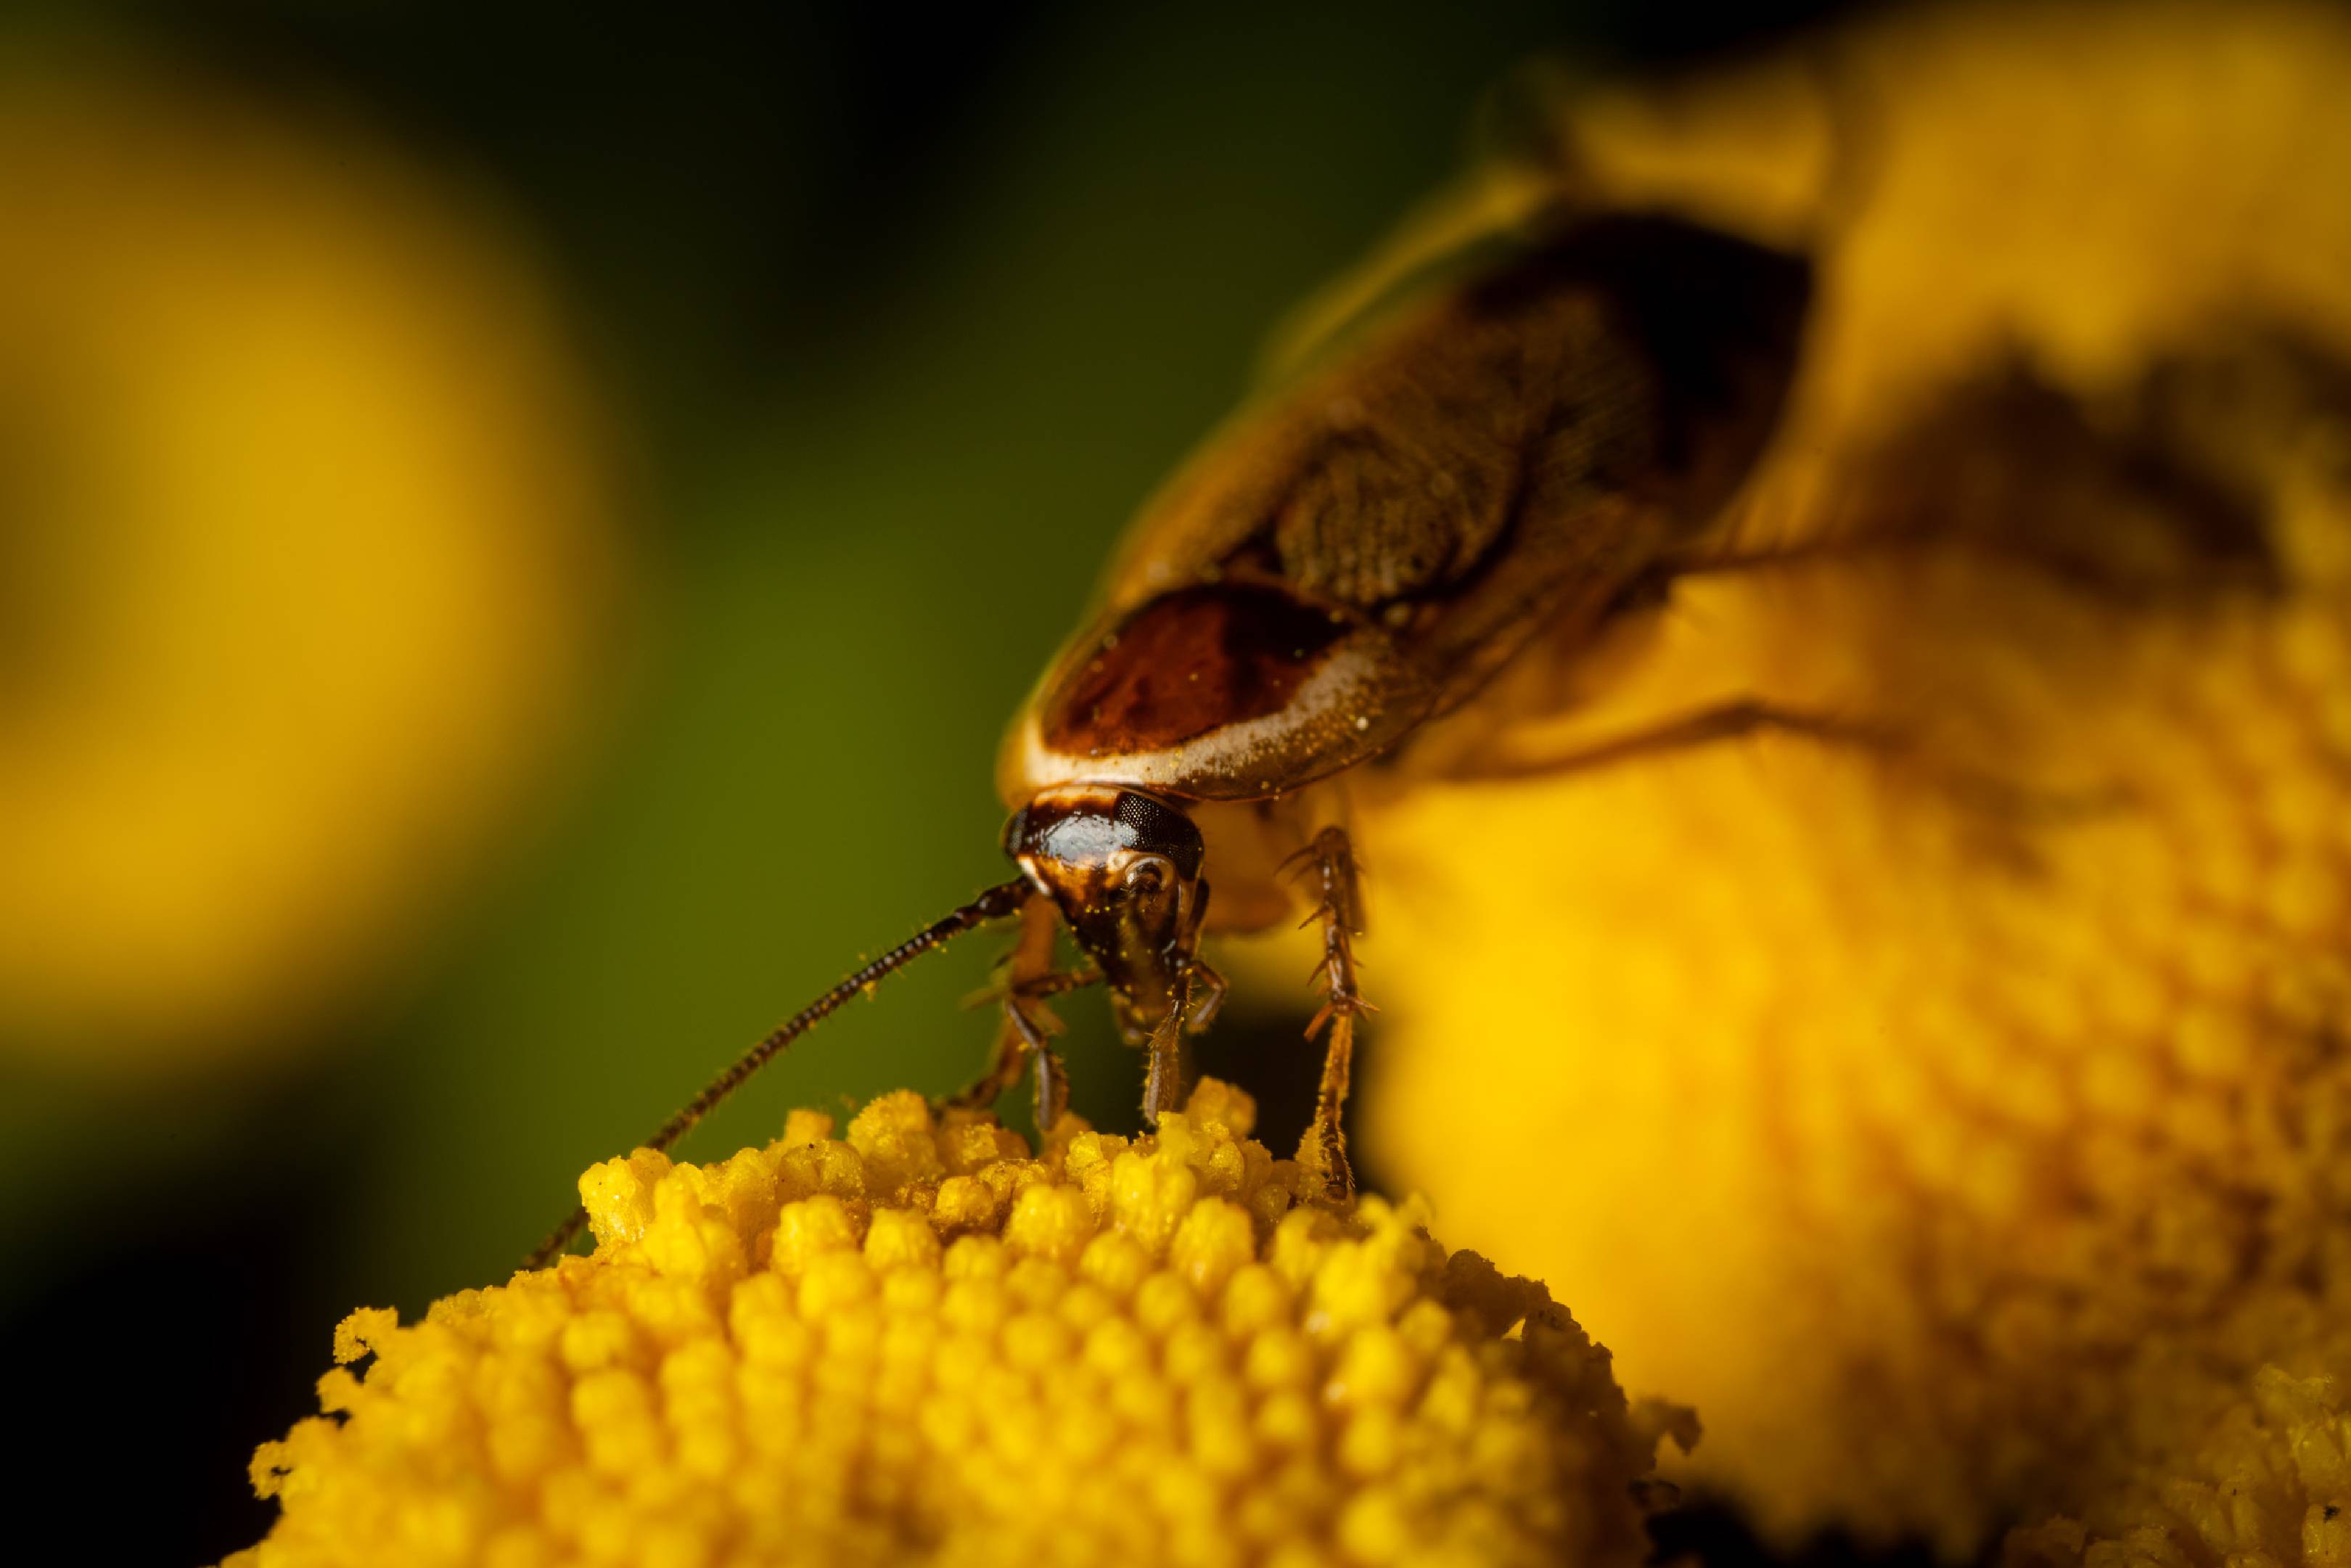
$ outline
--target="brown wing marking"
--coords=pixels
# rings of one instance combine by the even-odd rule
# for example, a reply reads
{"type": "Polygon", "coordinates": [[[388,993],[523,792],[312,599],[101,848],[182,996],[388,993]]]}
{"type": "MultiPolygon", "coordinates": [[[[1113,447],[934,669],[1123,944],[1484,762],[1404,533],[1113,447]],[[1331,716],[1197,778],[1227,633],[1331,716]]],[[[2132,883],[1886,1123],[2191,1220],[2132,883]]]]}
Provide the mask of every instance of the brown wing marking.
{"type": "Polygon", "coordinates": [[[1312,675],[1327,653],[1350,630],[1348,622],[1272,584],[1226,580],[1192,585],[1158,596],[1143,605],[1104,636],[1041,706],[1041,737],[1050,748],[1069,755],[1113,756],[1164,750],[1224,726],[1278,713],[1312,675]]]}

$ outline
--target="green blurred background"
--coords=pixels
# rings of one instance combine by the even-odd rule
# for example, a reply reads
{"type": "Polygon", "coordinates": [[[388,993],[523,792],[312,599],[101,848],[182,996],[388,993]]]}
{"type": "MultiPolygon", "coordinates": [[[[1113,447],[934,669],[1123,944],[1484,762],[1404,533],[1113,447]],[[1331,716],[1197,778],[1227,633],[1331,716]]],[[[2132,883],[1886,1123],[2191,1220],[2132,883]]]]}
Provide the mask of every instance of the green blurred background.
{"type": "MultiPolygon", "coordinates": [[[[1123,517],[1238,392],[1266,329],[1458,165],[1479,91],[1537,49],[1604,65],[1713,53],[1825,7],[1776,3],[1722,16],[1634,2],[1197,5],[1156,15],[1051,5],[932,16],[833,2],[747,20],[715,8],[590,17],[565,6],[254,3],[15,6],[0,29],[13,80],[124,70],[252,103],[283,127],[359,126],[493,228],[552,298],[595,433],[584,450],[619,523],[568,697],[580,710],[454,859],[441,892],[351,975],[185,1059],[55,1048],[69,1025],[44,1024],[44,1050],[0,1050],[0,1321],[40,1455],[13,1490],[54,1497],[103,1488],[106,1559],[202,1562],[257,1538],[271,1517],[243,1476],[251,1448],[309,1411],[335,1322],[362,1302],[418,1312],[437,1294],[500,1280],[568,1205],[577,1171],[632,1144],[750,1040],[852,964],[1003,875],[990,768],[1001,727],[1074,618],[1123,517]]],[[[991,1024],[956,1004],[986,976],[987,942],[918,969],[773,1067],[688,1145],[705,1154],[772,1134],[787,1107],[963,1082],[982,1061],[991,1024]]],[[[1272,1137],[1292,1137],[1313,1063],[1279,1004],[1221,1030],[1207,1061],[1266,1093],[1272,1137]]],[[[1129,1127],[1140,1072],[1088,1002],[1067,1006],[1081,1112],[1129,1127]]],[[[46,517],[0,484],[0,571],[42,549],[46,517]]]]}

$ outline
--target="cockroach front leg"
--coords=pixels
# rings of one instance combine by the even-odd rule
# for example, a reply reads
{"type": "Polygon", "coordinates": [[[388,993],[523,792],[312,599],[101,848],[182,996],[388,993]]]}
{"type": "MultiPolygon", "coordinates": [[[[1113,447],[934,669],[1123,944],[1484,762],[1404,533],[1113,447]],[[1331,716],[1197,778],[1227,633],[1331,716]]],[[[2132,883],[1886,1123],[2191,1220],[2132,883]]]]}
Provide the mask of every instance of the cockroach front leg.
{"type": "Polygon", "coordinates": [[[1160,1023],[1147,1042],[1148,1060],[1142,1107],[1143,1119],[1146,1126],[1157,1127],[1164,1113],[1176,1108],[1181,1101],[1186,1072],[1179,1008],[1160,1023]]]}
{"type": "Polygon", "coordinates": [[[1051,997],[1101,982],[1101,971],[1092,966],[1061,972],[1051,967],[1058,928],[1050,904],[1040,898],[1024,908],[1021,934],[1007,961],[999,995],[1003,1015],[987,1073],[942,1103],[949,1108],[986,1108],[1018,1083],[1025,1068],[1035,1063],[1035,1112],[1040,1134],[1050,1129],[1066,1108],[1068,1091],[1062,1062],[1049,1042],[1060,1025],[1042,1004],[1051,997]]]}
{"type": "Polygon", "coordinates": [[[1214,967],[1196,956],[1192,960],[1189,983],[1196,988],[1188,1007],[1185,1027],[1187,1032],[1196,1035],[1205,1033],[1212,1025],[1228,996],[1229,983],[1214,967]]]}
{"type": "Polygon", "coordinates": [[[1050,1040],[1060,1030],[1059,1021],[1040,1005],[1051,997],[1101,983],[1102,971],[1090,966],[1080,969],[1047,973],[1035,980],[1007,988],[1001,998],[1003,1019],[987,1073],[943,1103],[954,1108],[985,1108],[1019,1083],[1023,1069],[1035,1062],[1035,1106],[1040,1131],[1050,1129],[1067,1107],[1067,1077],[1059,1053],[1050,1048],[1050,1040]]]}
{"type": "Polygon", "coordinates": [[[1301,864],[1300,878],[1319,899],[1306,920],[1322,924],[1325,952],[1316,972],[1324,1000],[1305,1030],[1311,1040],[1328,1025],[1330,1031],[1313,1117],[1297,1155],[1309,1199],[1341,1206],[1353,1197],[1353,1177],[1347,1155],[1342,1118],[1349,1087],[1355,1019],[1375,1009],[1362,997],[1352,944],[1364,931],[1357,869],[1350,841],[1343,829],[1327,826],[1295,860],[1301,864]]]}
{"type": "Polygon", "coordinates": [[[1157,1026],[1147,1044],[1149,1058],[1142,1112],[1146,1124],[1156,1127],[1163,1113],[1178,1108],[1184,1097],[1189,1077],[1184,1037],[1202,1033],[1209,1027],[1227,997],[1229,983],[1212,967],[1195,956],[1183,976],[1181,996],[1167,1018],[1157,1026]]]}
{"type": "MultiPolygon", "coordinates": [[[[1049,1013],[1031,1014],[1029,998],[1018,993],[1008,996],[1005,1002],[1006,1039],[1018,1035],[1021,1051],[1032,1067],[1033,1117],[1040,1139],[1047,1134],[1066,1109],[1068,1097],[1067,1075],[1061,1057],[1049,1044],[1054,1022],[1049,1013]]],[[[1010,1071],[1013,1082],[1018,1081],[1019,1066],[1017,1061],[1010,1071]]]]}

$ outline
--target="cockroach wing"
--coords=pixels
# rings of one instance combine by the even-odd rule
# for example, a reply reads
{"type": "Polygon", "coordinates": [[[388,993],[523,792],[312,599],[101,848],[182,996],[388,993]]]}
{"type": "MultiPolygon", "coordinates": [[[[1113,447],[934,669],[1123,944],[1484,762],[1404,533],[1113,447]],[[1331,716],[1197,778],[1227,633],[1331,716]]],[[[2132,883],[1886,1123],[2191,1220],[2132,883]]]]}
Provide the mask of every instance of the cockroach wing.
{"type": "Polygon", "coordinates": [[[1577,151],[1563,141],[1562,105],[1583,97],[1581,74],[1562,62],[1537,57],[1512,69],[1482,98],[1472,123],[1472,154],[1460,175],[1416,204],[1367,254],[1298,303],[1267,334],[1256,364],[1256,387],[1276,389],[1337,353],[1396,311],[1437,292],[1499,270],[1572,223],[1578,213],[1589,215],[1608,210],[1606,196],[1579,172],[1577,151]]]}
{"type": "Polygon", "coordinates": [[[1071,779],[1128,783],[1195,799],[1246,799],[1287,791],[1378,754],[1473,692],[1536,631],[1566,616],[1596,627],[1629,585],[1706,527],[1761,450],[1792,377],[1810,281],[1802,260],[1674,220],[1635,215],[1584,221],[1369,324],[1230,421],[1144,510],[1113,568],[1100,612],[1049,671],[1008,741],[998,777],[1008,800],[1071,779]]]}

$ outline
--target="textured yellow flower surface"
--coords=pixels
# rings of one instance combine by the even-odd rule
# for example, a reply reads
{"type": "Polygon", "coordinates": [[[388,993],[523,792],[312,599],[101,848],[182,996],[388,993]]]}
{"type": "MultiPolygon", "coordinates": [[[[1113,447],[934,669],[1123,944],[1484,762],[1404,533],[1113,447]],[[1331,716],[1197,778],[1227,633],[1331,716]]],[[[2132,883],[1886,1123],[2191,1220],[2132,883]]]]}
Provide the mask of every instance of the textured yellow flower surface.
{"type": "Polygon", "coordinates": [[[835,1140],[831,1117],[796,1112],[779,1142],[700,1167],[647,1151],[592,1168],[580,1181],[596,1252],[435,1303],[420,1323],[363,1310],[337,1331],[338,1368],[320,1381],[324,1410],[256,1453],[254,1480],[284,1509],[278,1525],[235,1568],[356,1563],[1637,1563],[1646,1546],[1633,1493],[1663,1432],[1694,1437],[1687,1414],[1627,1405],[1603,1351],[1539,1287],[1429,1239],[1418,1210],[1368,1199],[1345,1216],[1293,1206],[1296,1170],[1249,1138],[1252,1104],[1209,1081],[1154,1135],[1132,1143],[1065,1120],[1039,1157],[985,1114],[933,1113],[911,1092],[872,1102],[835,1140]]]}
{"type": "Polygon", "coordinates": [[[2011,1533],[2006,1544],[2006,1568],[2183,1568],[2191,1563],[2220,1563],[2244,1568],[2335,1568],[2351,1562],[2351,1406],[2346,1400],[2344,1339],[2339,1323],[2329,1335],[2336,1351],[2304,1375],[2265,1366],[2215,1420],[2187,1460],[2173,1469],[2142,1472],[2102,1501],[2086,1521],[2062,1519],[2011,1533]]]}
{"type": "Polygon", "coordinates": [[[2351,1316],[2351,17],[2335,7],[2153,5],[1929,9],[1855,26],[1785,59],[1677,86],[1577,99],[1552,123],[1554,144],[1475,188],[1470,212],[1544,191],[1604,205],[1666,205],[1816,255],[1822,287],[1786,424],[1707,573],[1684,579],[1640,636],[1573,664],[1538,650],[1425,751],[1429,777],[1363,788],[1368,983],[1386,1027],[1368,1071],[1369,1145],[1450,1217],[1455,1237],[1571,1299],[1632,1381],[1691,1399],[1709,1428],[1687,1474],[1734,1493],[1787,1540],[1821,1527],[1926,1535],[1959,1555],[2056,1511],[2088,1517],[2153,1474],[2188,1477],[2213,1424],[2260,1387],[2263,1442],[2330,1427],[2333,1395],[2269,1379],[2351,1316]],[[1525,763],[1742,697],[1844,722],[1844,741],[1769,734],[1594,770],[1471,786],[1433,776],[1485,747],[1525,763]]]}

